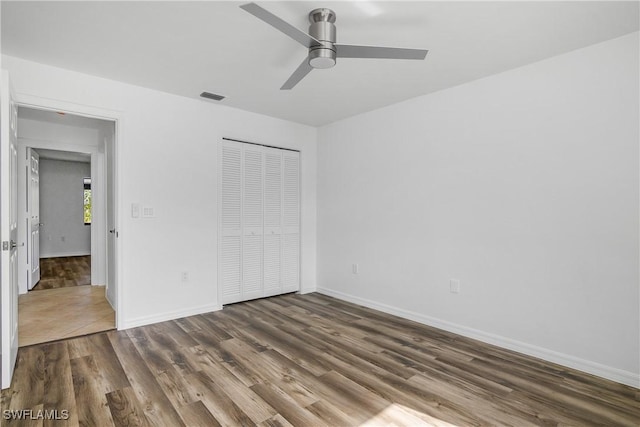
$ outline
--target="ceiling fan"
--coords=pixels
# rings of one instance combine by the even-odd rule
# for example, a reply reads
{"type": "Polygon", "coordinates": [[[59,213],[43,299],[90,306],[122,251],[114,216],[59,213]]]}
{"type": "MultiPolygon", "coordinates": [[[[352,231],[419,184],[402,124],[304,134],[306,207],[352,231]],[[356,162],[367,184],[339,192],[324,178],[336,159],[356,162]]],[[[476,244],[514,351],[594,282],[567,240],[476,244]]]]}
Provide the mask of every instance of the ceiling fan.
{"type": "Polygon", "coordinates": [[[335,12],[326,8],[313,9],[309,14],[310,25],[308,34],[295,27],[263,8],[254,3],[248,3],[240,7],[308,48],[309,52],[307,57],[293,73],[280,89],[283,90],[290,90],[315,68],[322,69],[333,67],[336,63],[336,58],[365,58],[388,59],[407,59],[424,60],[429,50],[386,47],[337,44],[336,39],[335,12]]]}

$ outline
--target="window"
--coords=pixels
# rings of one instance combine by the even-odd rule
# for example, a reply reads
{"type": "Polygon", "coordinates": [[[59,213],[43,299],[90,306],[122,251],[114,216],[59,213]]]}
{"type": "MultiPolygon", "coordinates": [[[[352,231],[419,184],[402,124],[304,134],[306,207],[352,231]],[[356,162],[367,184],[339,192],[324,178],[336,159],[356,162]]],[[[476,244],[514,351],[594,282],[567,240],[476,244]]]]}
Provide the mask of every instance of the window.
{"type": "Polygon", "coordinates": [[[92,197],[91,182],[91,178],[84,178],[83,181],[84,186],[83,201],[83,209],[84,225],[90,225],[92,218],[92,197]]]}

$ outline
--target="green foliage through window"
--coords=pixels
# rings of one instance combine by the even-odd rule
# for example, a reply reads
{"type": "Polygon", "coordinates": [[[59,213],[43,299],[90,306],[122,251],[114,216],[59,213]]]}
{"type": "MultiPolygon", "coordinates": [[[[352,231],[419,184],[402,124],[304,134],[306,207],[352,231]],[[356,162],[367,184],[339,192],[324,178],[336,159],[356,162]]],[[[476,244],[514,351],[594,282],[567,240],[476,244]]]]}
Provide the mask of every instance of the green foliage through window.
{"type": "Polygon", "coordinates": [[[84,178],[84,188],[83,203],[83,207],[84,225],[91,225],[92,215],[92,197],[91,182],[91,178],[84,178]]]}

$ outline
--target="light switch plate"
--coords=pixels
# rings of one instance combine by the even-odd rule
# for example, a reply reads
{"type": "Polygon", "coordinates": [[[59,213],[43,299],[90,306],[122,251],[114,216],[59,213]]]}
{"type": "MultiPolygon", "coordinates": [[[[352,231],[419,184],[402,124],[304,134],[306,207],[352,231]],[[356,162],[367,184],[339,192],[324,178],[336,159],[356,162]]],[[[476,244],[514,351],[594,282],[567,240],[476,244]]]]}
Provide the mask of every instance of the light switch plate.
{"type": "Polygon", "coordinates": [[[132,203],[131,208],[131,214],[132,218],[139,218],[140,214],[140,205],[137,203],[132,203]]]}
{"type": "Polygon", "coordinates": [[[453,293],[457,294],[460,293],[460,280],[456,279],[450,279],[450,292],[453,293]]]}

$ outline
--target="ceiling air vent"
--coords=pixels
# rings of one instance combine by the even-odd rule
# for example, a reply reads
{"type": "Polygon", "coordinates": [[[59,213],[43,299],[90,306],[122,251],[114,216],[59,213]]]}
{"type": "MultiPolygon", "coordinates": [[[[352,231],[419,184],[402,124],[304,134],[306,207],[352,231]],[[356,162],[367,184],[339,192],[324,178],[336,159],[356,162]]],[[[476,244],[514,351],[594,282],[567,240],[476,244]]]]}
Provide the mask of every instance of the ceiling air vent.
{"type": "Polygon", "coordinates": [[[224,96],[207,92],[203,92],[200,94],[200,98],[201,97],[217,101],[220,101],[226,97],[224,96]]]}

